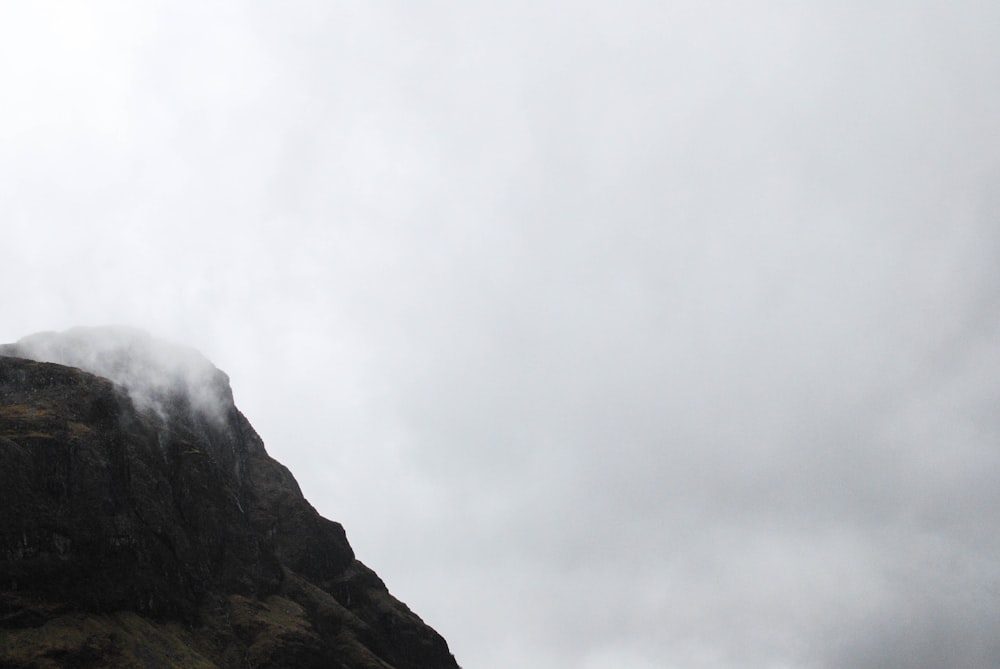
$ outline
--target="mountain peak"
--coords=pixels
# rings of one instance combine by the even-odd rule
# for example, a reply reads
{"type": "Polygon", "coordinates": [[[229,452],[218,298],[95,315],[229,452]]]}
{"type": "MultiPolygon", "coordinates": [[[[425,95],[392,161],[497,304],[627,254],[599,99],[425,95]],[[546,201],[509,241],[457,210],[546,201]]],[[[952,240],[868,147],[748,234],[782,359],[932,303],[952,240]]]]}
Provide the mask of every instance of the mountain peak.
{"type": "Polygon", "coordinates": [[[268,455],[259,436],[233,404],[227,377],[196,351],[163,343],[139,331],[119,328],[82,328],[60,333],[43,333],[0,347],[0,666],[158,667],[340,667],[344,669],[458,669],[444,639],[388,592],[383,582],[354,555],[341,525],[320,516],[303,496],[291,473],[268,455]]]}

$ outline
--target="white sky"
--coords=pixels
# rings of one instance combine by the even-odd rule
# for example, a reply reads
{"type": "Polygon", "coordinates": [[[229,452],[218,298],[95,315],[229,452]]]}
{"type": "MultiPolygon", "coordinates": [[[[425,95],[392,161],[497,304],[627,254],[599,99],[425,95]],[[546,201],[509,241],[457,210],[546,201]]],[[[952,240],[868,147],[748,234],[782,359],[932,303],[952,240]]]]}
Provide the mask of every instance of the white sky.
{"type": "Polygon", "coordinates": [[[467,669],[755,668],[1000,667],[1000,484],[1000,212],[1000,3],[989,1],[617,2],[70,2],[5,3],[0,11],[0,342],[75,325],[128,324],[198,349],[230,375],[238,404],[321,513],[343,523],[359,557],[446,639],[467,669]]]}

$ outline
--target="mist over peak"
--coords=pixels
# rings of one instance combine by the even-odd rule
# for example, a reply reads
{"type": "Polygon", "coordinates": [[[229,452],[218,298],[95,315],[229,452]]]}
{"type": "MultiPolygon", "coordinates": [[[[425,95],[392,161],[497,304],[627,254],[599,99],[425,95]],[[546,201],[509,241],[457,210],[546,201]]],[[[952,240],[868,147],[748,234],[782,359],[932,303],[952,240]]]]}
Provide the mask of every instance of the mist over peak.
{"type": "Polygon", "coordinates": [[[0,345],[0,354],[71,366],[108,379],[125,389],[138,409],[165,419],[177,408],[188,408],[216,422],[222,422],[228,410],[234,405],[228,376],[195,349],[161,340],[140,329],[123,326],[75,327],[62,332],[40,332],[22,338],[15,343],[0,345]]]}

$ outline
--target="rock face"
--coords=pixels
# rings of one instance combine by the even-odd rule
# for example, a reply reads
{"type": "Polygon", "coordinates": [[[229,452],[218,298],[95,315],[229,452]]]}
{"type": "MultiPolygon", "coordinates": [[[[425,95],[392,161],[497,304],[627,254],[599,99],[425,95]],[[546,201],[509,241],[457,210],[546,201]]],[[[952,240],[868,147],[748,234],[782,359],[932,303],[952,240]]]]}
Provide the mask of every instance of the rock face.
{"type": "Polygon", "coordinates": [[[118,667],[458,669],[445,640],[390,594],[378,576],[356,559],[341,526],[320,516],[304,499],[291,473],[268,455],[258,435],[234,405],[227,377],[194,351],[163,345],[136,331],[83,329],[61,334],[41,335],[0,347],[0,667],[118,667]]]}

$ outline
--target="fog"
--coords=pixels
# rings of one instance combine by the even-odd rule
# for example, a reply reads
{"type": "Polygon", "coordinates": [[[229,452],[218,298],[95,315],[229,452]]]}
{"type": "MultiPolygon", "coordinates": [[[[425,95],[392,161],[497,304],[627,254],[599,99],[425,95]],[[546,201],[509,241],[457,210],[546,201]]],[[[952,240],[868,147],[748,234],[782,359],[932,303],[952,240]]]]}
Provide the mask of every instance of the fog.
{"type": "Polygon", "coordinates": [[[590,2],[281,3],[32,3],[0,9],[0,278],[5,286],[0,341],[81,325],[126,324],[197,351],[230,376],[237,404],[322,514],[343,523],[359,557],[446,639],[463,667],[703,668],[1000,667],[1000,547],[993,519],[998,500],[1000,180],[1000,5],[990,2],[697,3],[630,0],[612,5],[590,2]]]}
{"type": "Polygon", "coordinates": [[[42,332],[22,337],[15,343],[0,345],[0,354],[71,366],[111,380],[125,390],[138,410],[155,414],[160,420],[166,420],[173,404],[179,399],[193,411],[218,424],[224,424],[232,407],[232,398],[227,376],[194,349],[155,339],[148,332],[124,326],[104,326],[100,327],[75,327],[63,332],[42,332]]]}

